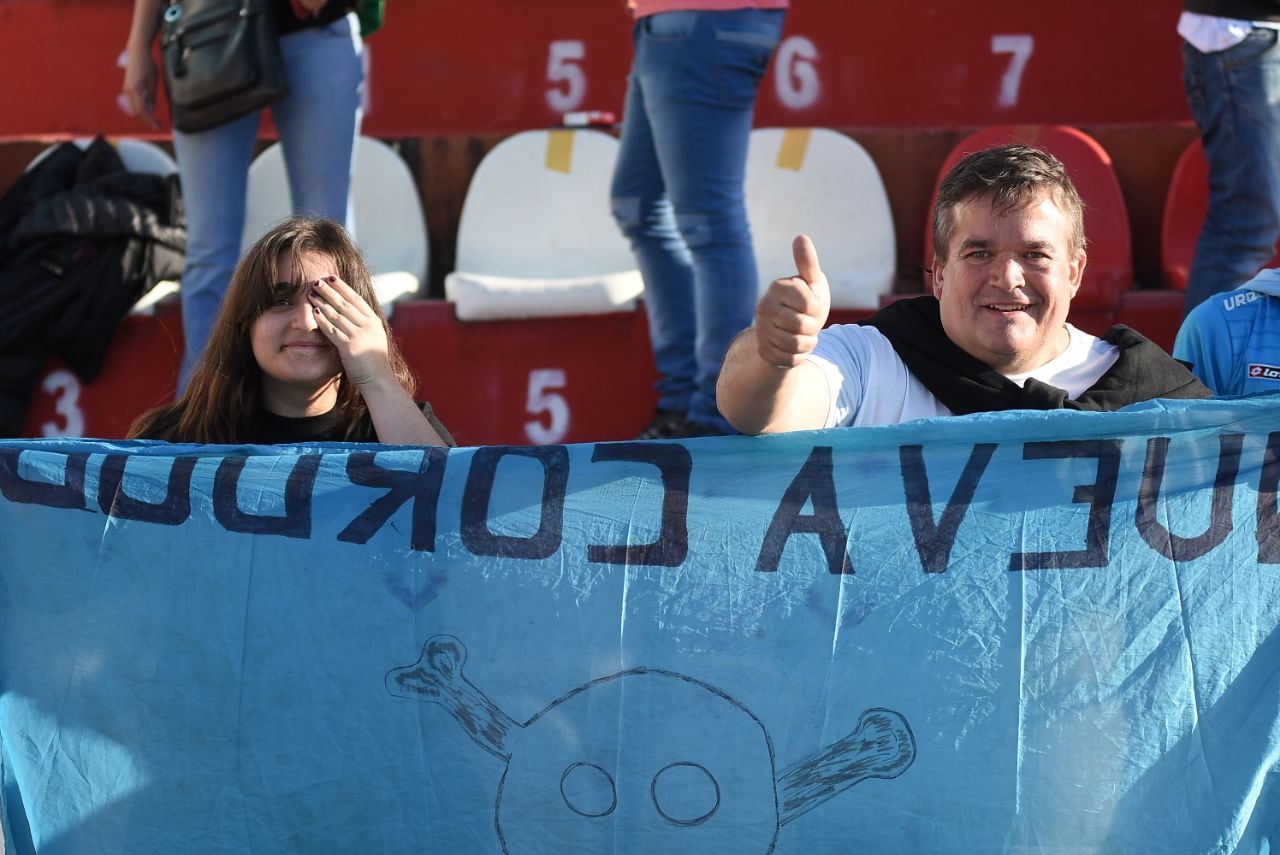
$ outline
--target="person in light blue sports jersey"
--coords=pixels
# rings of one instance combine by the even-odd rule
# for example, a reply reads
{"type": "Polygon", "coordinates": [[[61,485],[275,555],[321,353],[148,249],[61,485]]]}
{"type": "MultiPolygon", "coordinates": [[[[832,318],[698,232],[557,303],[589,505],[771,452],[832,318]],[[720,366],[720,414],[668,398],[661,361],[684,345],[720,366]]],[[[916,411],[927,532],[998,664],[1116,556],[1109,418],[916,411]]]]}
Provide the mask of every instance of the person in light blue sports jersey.
{"type": "Polygon", "coordinates": [[[1241,395],[1280,391],[1280,269],[1265,269],[1240,288],[1214,296],[1198,306],[1188,315],[1177,335],[1173,353],[1175,358],[1187,364],[1195,375],[1217,395],[1241,395]]]}

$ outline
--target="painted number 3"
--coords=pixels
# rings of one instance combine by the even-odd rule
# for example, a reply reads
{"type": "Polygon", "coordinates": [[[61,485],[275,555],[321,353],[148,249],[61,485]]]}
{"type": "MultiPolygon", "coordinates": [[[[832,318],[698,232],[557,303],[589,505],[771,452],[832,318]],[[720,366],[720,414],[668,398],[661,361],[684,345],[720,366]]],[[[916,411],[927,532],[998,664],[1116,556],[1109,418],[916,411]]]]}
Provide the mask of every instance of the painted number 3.
{"type": "Polygon", "coordinates": [[[570,422],[570,410],[565,398],[557,391],[566,388],[566,377],[564,369],[536,369],[530,372],[526,407],[526,411],[535,417],[524,424],[525,435],[536,445],[554,444],[563,440],[568,431],[570,422]],[[546,419],[541,418],[545,413],[546,419]]]}
{"type": "Polygon", "coordinates": [[[63,425],[59,425],[57,420],[46,421],[41,426],[42,435],[46,437],[57,437],[66,436],[77,437],[85,435],[85,421],[84,414],[79,405],[81,386],[77,377],[69,371],[59,370],[49,374],[43,382],[42,388],[45,393],[56,397],[55,412],[61,418],[63,425]]]}

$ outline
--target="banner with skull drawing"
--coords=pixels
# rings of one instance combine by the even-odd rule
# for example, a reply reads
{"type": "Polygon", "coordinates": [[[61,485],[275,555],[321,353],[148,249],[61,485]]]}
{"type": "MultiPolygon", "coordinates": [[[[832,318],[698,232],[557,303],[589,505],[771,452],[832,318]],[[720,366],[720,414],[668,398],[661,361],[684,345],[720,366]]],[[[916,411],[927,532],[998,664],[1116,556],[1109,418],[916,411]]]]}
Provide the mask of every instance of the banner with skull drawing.
{"type": "Polygon", "coordinates": [[[38,440],[0,442],[0,797],[7,851],[76,853],[495,852],[1259,852],[1280,830],[1280,508],[1280,398],[1143,405],[1118,414],[1014,413],[769,437],[448,451],[344,445],[268,448],[38,440]]]}

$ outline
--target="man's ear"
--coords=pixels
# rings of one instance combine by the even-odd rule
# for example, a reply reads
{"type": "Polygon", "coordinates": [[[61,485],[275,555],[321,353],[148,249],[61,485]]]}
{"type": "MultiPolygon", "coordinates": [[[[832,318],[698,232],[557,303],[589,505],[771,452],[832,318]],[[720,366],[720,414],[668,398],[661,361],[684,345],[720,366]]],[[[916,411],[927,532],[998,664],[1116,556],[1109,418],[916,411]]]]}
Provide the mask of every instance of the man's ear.
{"type": "Polygon", "coordinates": [[[934,297],[940,300],[945,272],[945,261],[935,256],[933,260],[933,265],[931,277],[932,281],[932,290],[934,297]]]}
{"type": "Polygon", "coordinates": [[[1074,299],[1081,285],[1084,271],[1087,263],[1087,253],[1082,249],[1077,251],[1072,260],[1070,266],[1070,273],[1072,285],[1071,290],[1071,295],[1074,299]]]}

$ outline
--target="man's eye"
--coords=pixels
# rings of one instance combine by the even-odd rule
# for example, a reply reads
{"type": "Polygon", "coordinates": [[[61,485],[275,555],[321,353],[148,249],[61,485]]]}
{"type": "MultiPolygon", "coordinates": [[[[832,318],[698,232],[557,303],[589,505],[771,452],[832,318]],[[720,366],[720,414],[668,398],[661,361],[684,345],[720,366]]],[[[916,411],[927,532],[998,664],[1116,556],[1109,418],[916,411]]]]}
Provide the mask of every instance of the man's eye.
{"type": "Polygon", "coordinates": [[[965,255],[965,259],[978,260],[985,260],[991,258],[991,252],[984,250],[974,250],[965,255]]]}

